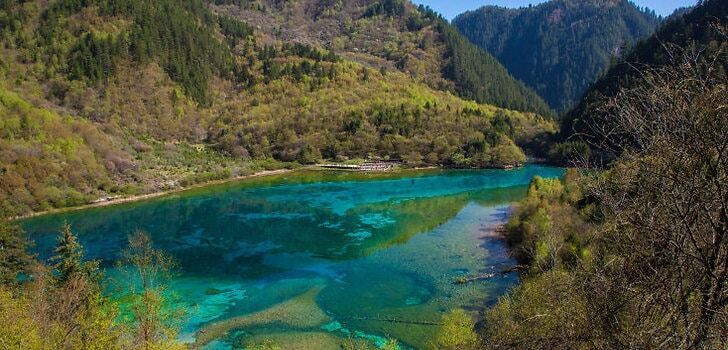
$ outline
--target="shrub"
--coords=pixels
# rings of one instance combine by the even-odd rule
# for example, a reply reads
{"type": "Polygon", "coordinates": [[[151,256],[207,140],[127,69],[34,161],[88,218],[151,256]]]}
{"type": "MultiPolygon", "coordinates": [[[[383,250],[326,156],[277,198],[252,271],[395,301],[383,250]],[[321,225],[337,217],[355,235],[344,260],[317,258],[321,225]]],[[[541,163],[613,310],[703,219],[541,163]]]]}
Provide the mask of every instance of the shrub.
{"type": "Polygon", "coordinates": [[[478,336],[474,329],[475,323],[470,315],[461,309],[456,309],[444,315],[441,320],[441,324],[436,332],[434,343],[431,347],[434,350],[473,350],[478,348],[479,342],[478,336]]]}

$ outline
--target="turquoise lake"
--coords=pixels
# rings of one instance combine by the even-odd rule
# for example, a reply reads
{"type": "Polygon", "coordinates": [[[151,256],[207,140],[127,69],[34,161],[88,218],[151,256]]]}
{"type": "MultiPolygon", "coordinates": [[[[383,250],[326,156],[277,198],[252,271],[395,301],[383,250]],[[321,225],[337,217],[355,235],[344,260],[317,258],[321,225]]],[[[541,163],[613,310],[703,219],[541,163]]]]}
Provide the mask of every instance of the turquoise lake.
{"type": "MultiPolygon", "coordinates": [[[[459,286],[453,282],[459,277],[475,275],[515,264],[508,256],[505,245],[488,233],[492,227],[506,221],[511,204],[524,196],[532,176],[559,177],[564,169],[532,165],[516,170],[430,170],[372,174],[303,170],[278,176],[251,179],[182,192],[146,201],[38,217],[20,222],[36,244],[34,248],[42,259],[50,257],[62,222],[68,221],[86,249],[86,259],[100,259],[109,279],[117,275],[114,266],[131,233],[142,229],[150,234],[157,248],[165,250],[179,262],[178,274],[168,282],[175,301],[187,309],[179,338],[206,349],[240,348],[251,342],[273,341],[285,349],[339,349],[343,341],[353,341],[362,348],[379,346],[385,338],[395,338],[408,348],[425,348],[436,326],[415,324],[437,322],[444,311],[462,307],[476,315],[519,281],[516,273],[459,286]]],[[[114,289],[109,281],[110,294],[121,297],[125,291],[114,289]]]]}

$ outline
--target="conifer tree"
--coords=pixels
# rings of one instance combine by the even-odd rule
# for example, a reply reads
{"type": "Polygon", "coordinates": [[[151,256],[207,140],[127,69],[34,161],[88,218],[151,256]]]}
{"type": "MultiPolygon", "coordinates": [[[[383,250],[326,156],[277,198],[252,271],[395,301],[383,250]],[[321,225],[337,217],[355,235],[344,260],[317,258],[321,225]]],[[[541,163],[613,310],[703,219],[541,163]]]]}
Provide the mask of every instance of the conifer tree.
{"type": "Polygon", "coordinates": [[[79,274],[84,270],[84,266],[82,262],[83,253],[83,249],[76,237],[71,230],[71,226],[66,222],[63,226],[60,233],[57,245],[54,251],[56,255],[50,259],[55,263],[51,266],[57,273],[57,283],[62,284],[70,280],[74,275],[79,274]]]}
{"type": "Polygon", "coordinates": [[[26,250],[28,242],[23,236],[23,230],[18,226],[12,225],[0,218],[0,284],[11,284],[17,281],[18,274],[25,272],[32,262],[33,258],[26,250]]]}

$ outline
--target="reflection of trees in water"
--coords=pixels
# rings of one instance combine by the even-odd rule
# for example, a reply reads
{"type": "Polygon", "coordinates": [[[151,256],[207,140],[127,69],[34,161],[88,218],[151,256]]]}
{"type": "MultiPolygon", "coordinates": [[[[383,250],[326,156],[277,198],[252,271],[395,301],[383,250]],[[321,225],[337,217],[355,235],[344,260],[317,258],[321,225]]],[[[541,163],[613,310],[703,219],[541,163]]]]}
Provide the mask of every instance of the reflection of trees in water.
{"type": "MultiPolygon", "coordinates": [[[[52,237],[42,236],[42,232],[55,232],[62,221],[67,219],[81,234],[80,239],[88,249],[88,257],[101,259],[107,268],[118,256],[119,247],[124,246],[128,235],[140,229],[151,233],[157,247],[175,255],[186,273],[211,273],[257,278],[287,270],[267,263],[264,257],[284,253],[305,255],[297,261],[303,265],[310,264],[311,257],[339,261],[364,257],[384,248],[405,243],[418,234],[430,231],[450,220],[471,200],[485,206],[510,202],[522,194],[523,190],[518,188],[488,189],[466,192],[467,188],[476,188],[493,179],[508,181],[526,175],[515,172],[435,172],[436,176],[418,177],[424,173],[432,176],[431,172],[415,172],[412,178],[389,174],[337,174],[310,172],[292,176],[290,185],[269,187],[287,181],[280,178],[265,179],[239,185],[225,185],[159,199],[29,220],[27,228],[39,242],[38,249],[42,257],[52,246],[52,237]],[[310,202],[314,200],[336,202],[341,192],[349,195],[352,207],[341,216],[326,204],[310,202]],[[355,182],[330,182],[347,178],[358,180],[371,179],[392,180],[385,183],[375,181],[355,182]],[[453,195],[436,195],[446,191],[461,192],[453,195]],[[357,198],[355,194],[367,192],[367,198],[357,198]],[[373,205],[360,202],[376,201],[373,205]],[[403,198],[392,198],[403,193],[403,198]]],[[[525,173],[541,170],[528,168],[525,173]]]]}

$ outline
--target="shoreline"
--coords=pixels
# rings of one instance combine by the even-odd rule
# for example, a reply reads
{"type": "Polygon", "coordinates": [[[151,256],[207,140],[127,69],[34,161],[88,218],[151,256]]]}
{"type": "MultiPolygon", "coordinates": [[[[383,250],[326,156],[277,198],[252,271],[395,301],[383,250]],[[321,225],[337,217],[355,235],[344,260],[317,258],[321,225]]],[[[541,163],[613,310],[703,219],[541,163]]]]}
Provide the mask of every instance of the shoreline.
{"type": "Polygon", "coordinates": [[[94,208],[119,205],[152,199],[186,191],[198,188],[223,184],[255,178],[286,174],[301,169],[278,169],[274,170],[266,170],[247,175],[243,175],[225,179],[203,182],[189,186],[162,191],[116,198],[104,201],[88,203],[83,205],[65,208],[50,209],[50,210],[35,212],[29,214],[12,217],[9,221],[15,221],[33,218],[47,215],[71,212],[94,208]]]}
{"type": "MultiPolygon", "coordinates": [[[[63,208],[58,208],[12,217],[7,220],[11,222],[48,215],[78,211],[88,209],[118,205],[137,202],[161,197],[194,189],[240,181],[255,178],[280,175],[302,170],[313,170],[317,169],[356,173],[388,173],[402,170],[402,168],[378,171],[365,171],[350,169],[328,169],[316,165],[312,166],[305,166],[293,169],[285,169],[265,170],[250,174],[225,179],[202,182],[189,186],[144,194],[109,199],[109,200],[93,202],[78,206],[63,208]]],[[[451,169],[446,167],[436,166],[422,166],[424,167],[404,168],[411,171],[424,170],[451,169]]],[[[500,170],[510,170],[517,169],[523,166],[512,168],[490,168],[500,170]]],[[[484,169],[482,168],[472,168],[469,170],[484,169]]]]}
{"type": "MultiPolygon", "coordinates": [[[[103,201],[93,202],[78,206],[63,208],[57,208],[44,211],[34,212],[29,214],[12,217],[7,220],[11,221],[15,221],[39,217],[47,215],[72,212],[82,210],[137,202],[161,197],[194,189],[218,185],[255,178],[265,177],[285,174],[303,170],[314,170],[319,169],[324,170],[357,173],[387,173],[394,170],[382,171],[368,171],[337,169],[331,169],[321,168],[317,166],[305,166],[300,168],[290,169],[286,169],[264,170],[251,174],[218,180],[207,181],[184,187],[149,193],[115,198],[103,201]]],[[[419,167],[408,169],[411,170],[425,170],[440,169],[440,167],[433,166],[431,167],[419,167]]]]}

